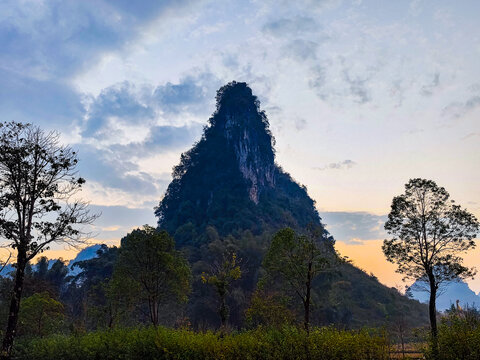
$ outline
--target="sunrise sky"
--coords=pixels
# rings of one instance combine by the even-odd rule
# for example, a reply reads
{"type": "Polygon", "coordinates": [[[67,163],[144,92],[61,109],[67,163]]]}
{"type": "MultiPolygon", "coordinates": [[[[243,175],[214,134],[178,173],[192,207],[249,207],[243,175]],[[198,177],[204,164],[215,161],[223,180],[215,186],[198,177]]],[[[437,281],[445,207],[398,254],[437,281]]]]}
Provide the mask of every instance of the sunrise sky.
{"type": "MultiPolygon", "coordinates": [[[[156,222],[153,212],[171,178],[171,169],[179,160],[179,155],[195,143],[214,108],[215,92],[222,85],[233,80],[247,82],[261,101],[276,139],[277,162],[299,182],[306,185],[328,229],[337,240],[337,250],[390,286],[403,286],[400,275],[394,273],[394,266],[386,262],[380,248],[384,234],[383,227],[393,196],[403,193],[403,185],[412,177],[430,178],[446,188],[457,202],[480,218],[480,4],[479,0],[384,1],[380,0],[214,1],[116,1],[6,0],[0,2],[0,120],[29,122],[61,132],[62,140],[79,151],[81,175],[88,181],[82,196],[91,202],[93,211],[103,213],[93,231],[98,235],[90,241],[116,244],[131,228],[156,222]]],[[[53,248],[46,256],[74,258],[74,249],[53,248]]],[[[467,255],[467,264],[480,266],[480,250],[467,255]]],[[[480,291],[480,278],[469,282],[473,290],[480,291]]]]}

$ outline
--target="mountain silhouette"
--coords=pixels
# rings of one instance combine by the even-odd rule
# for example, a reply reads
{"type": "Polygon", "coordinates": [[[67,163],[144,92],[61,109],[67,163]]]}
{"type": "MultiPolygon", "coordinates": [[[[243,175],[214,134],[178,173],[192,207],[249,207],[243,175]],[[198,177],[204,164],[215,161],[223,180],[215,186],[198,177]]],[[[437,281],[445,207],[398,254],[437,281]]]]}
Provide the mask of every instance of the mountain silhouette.
{"type": "MultiPolygon", "coordinates": [[[[457,281],[453,281],[443,284],[440,289],[437,299],[436,306],[438,311],[444,311],[451,308],[452,305],[455,305],[458,299],[462,307],[473,306],[478,306],[480,303],[480,295],[475,293],[464,280],[459,280],[457,281]]],[[[429,295],[428,291],[424,291],[429,287],[424,284],[416,281],[410,288],[411,297],[423,303],[428,303],[429,299],[429,295]]]]}
{"type": "Polygon", "coordinates": [[[188,151],[182,154],[180,164],[174,168],[173,179],[155,212],[158,218],[158,226],[172,234],[180,245],[207,241],[203,234],[207,226],[213,226],[221,235],[236,234],[246,229],[257,235],[269,229],[277,229],[287,226],[294,228],[302,228],[311,223],[321,227],[320,219],[313,200],[308,195],[305,187],[298,184],[275,163],[274,139],[270,131],[267,116],[260,109],[260,103],[246,83],[232,82],[222,87],[217,94],[217,108],[204,130],[202,138],[188,151]]]}
{"type": "MultiPolygon", "coordinates": [[[[323,226],[313,200],[308,196],[306,187],[299,184],[275,162],[274,138],[270,131],[267,116],[260,108],[260,103],[246,83],[233,81],[219,89],[216,99],[216,110],[205,127],[201,139],[188,151],[181,155],[180,162],[173,170],[173,179],[155,211],[160,229],[166,230],[175,237],[177,246],[188,254],[195,280],[186,313],[195,327],[219,326],[215,293],[199,281],[200,274],[210,268],[226,250],[235,251],[242,260],[242,277],[234,286],[228,299],[230,311],[230,321],[232,325],[243,326],[244,315],[262,272],[261,267],[263,257],[275,232],[288,226],[301,233],[310,225],[323,229],[324,237],[333,240],[323,226]]],[[[413,327],[428,323],[428,312],[426,306],[404,296],[397,291],[380,284],[376,278],[347,263],[339,268],[336,275],[319,276],[314,284],[312,323],[320,325],[334,323],[347,327],[374,326],[403,321],[413,327]]],[[[291,303],[292,310],[299,310],[291,303]]]]}

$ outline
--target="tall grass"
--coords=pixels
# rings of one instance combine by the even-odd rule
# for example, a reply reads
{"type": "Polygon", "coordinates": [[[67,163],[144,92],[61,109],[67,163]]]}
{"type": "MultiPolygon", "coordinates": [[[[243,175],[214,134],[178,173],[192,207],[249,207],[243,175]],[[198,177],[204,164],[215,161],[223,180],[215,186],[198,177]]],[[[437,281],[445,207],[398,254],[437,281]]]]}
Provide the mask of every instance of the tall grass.
{"type": "Polygon", "coordinates": [[[157,328],[150,327],[146,328],[120,329],[94,332],[79,336],[56,335],[40,339],[25,340],[16,344],[14,359],[62,359],[66,360],[111,359],[206,360],[280,360],[343,359],[347,360],[378,359],[388,359],[389,349],[388,343],[384,334],[372,330],[344,331],[328,328],[313,329],[309,336],[302,330],[292,327],[286,327],[280,330],[259,328],[255,330],[226,335],[210,332],[198,333],[187,330],[176,330],[161,327],[157,328]]]}

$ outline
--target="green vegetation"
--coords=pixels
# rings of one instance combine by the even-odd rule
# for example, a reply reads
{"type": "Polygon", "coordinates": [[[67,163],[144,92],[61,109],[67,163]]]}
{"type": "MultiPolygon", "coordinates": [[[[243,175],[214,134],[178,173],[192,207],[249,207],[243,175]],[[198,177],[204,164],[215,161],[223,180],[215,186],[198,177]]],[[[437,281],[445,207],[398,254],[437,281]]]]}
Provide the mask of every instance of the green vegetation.
{"type": "Polygon", "coordinates": [[[42,337],[43,336],[54,333],[58,333],[62,328],[64,317],[64,305],[51,297],[47,292],[42,292],[23,299],[21,303],[21,308],[19,316],[19,327],[18,331],[21,335],[42,337]]]}
{"type": "Polygon", "coordinates": [[[312,290],[315,278],[322,272],[332,271],[337,262],[337,257],[333,249],[333,243],[330,243],[328,238],[322,228],[309,230],[308,235],[299,235],[295,233],[293,229],[286,228],[276,233],[264,258],[263,263],[267,276],[272,280],[276,282],[281,282],[295,297],[300,299],[304,308],[304,327],[307,332],[309,331],[310,321],[312,290]]]}
{"type": "Polygon", "coordinates": [[[438,333],[436,341],[431,339],[430,346],[426,352],[427,358],[431,359],[446,360],[455,360],[459,359],[468,360],[480,359],[480,313],[477,308],[468,306],[464,309],[457,309],[453,304],[452,307],[441,319],[438,329],[438,333]],[[438,346],[438,353],[435,358],[434,352],[435,346],[438,346]]]}
{"type": "MultiPolygon", "coordinates": [[[[218,315],[218,294],[213,287],[206,287],[201,280],[202,273],[211,272],[211,264],[221,263],[224,252],[235,252],[239,258],[244,259],[241,279],[232,283],[225,306],[229,308],[229,324],[235,328],[246,327],[245,311],[250,308],[250,300],[266,270],[261,264],[274,236],[282,228],[289,227],[301,237],[307,235],[309,226],[316,228],[321,235],[321,241],[328,243],[334,257],[334,240],[323,227],[314,202],[308,195],[306,187],[299,184],[275,162],[274,139],[269,130],[268,120],[258,101],[246,83],[231,82],[219,90],[217,96],[217,107],[204,130],[202,138],[188,151],[181,155],[180,163],[173,169],[172,180],[156,210],[159,228],[165,230],[174,237],[178,248],[184,250],[191,265],[193,274],[192,291],[186,309],[186,314],[195,329],[219,328],[222,321],[218,315]]],[[[317,275],[311,282],[310,322],[314,325],[340,324],[349,328],[358,328],[365,324],[380,326],[388,322],[394,322],[403,312],[424,313],[425,306],[403,298],[399,292],[390,290],[362,272],[356,272],[347,267],[342,267],[336,272],[317,275]],[[398,312],[394,303],[405,303],[398,312]],[[352,296],[350,291],[355,291],[360,296],[352,296]]],[[[289,301],[288,305],[295,318],[305,318],[304,305],[289,301]]],[[[412,321],[416,326],[424,324],[428,318],[421,316],[412,321]]],[[[264,289],[269,293],[278,289],[264,289]]],[[[288,296],[298,296],[289,292],[288,296]]]]}
{"type": "Polygon", "coordinates": [[[255,330],[227,335],[212,332],[198,333],[187,330],[176,330],[160,327],[151,328],[121,329],[95,332],[79,336],[67,336],[61,335],[17,343],[15,358],[19,360],[34,360],[61,359],[65,360],[114,359],[151,359],[186,360],[190,359],[207,360],[237,360],[241,359],[262,360],[343,359],[347,360],[378,359],[388,359],[389,347],[385,335],[375,331],[342,331],[331,328],[312,329],[309,336],[305,331],[290,327],[277,330],[260,328],[255,330]]]}
{"type": "MultiPolygon", "coordinates": [[[[14,310],[21,306],[16,353],[18,359],[270,359],[388,359],[389,341],[404,344],[413,338],[412,329],[428,325],[427,307],[380,283],[376,278],[353,266],[336,253],[334,240],[326,230],[305,187],[298,184],[275,163],[274,140],[268,128],[268,121],[258,101],[246,84],[233,82],[221,88],[217,96],[217,108],[198,143],[181,156],[180,164],[174,168],[173,179],[155,212],[158,217],[158,228],[145,226],[126,235],[118,247],[100,246],[96,257],[76,264],[72,274],[61,259],[53,263],[42,257],[35,266],[28,261],[61,235],[49,233],[57,226],[63,226],[62,238],[78,240],[81,234],[73,225],[92,220],[85,208],[79,204],[68,217],[56,201],[55,187],[39,197],[38,214],[60,211],[59,223],[47,223],[47,215],[33,225],[39,241],[11,238],[20,255],[16,269],[17,277],[0,277],[0,315],[8,325],[4,356],[11,348],[12,312],[9,303],[14,289],[14,310]]],[[[407,195],[395,198],[387,228],[396,238],[385,242],[384,248],[390,261],[400,260],[401,269],[411,273],[406,262],[410,258],[399,244],[400,240],[412,240],[418,221],[409,228],[401,218],[404,207],[409,208],[407,195]]],[[[59,187],[65,179],[67,189],[78,190],[84,181],[71,175],[77,159],[68,147],[56,149],[56,138],[46,138],[60,155],[46,160],[64,161],[48,171],[50,175],[60,174],[59,187]]],[[[453,220],[472,220],[455,204],[439,215],[442,220],[425,227],[436,234],[436,242],[452,233],[443,221],[451,215],[453,220]]],[[[434,273],[452,277],[468,273],[454,253],[432,264],[434,273]]],[[[454,333],[448,329],[461,326],[451,321],[442,325],[439,347],[447,346],[454,333]]],[[[472,233],[468,229],[451,240],[463,250],[471,247],[472,233]]],[[[32,157],[45,155],[40,146],[21,150],[28,155],[23,175],[28,176],[28,162],[32,157]]],[[[31,128],[13,124],[4,135],[4,143],[14,134],[31,128]]],[[[14,225],[4,220],[1,224],[4,233],[14,225]]],[[[5,209],[14,194],[4,193],[5,209]]],[[[476,328],[464,328],[472,337],[477,337],[476,328]]],[[[28,180],[17,187],[27,186],[25,194],[32,193],[28,180]]],[[[7,156],[4,160],[7,165],[16,163],[7,156]]],[[[439,189],[440,200],[445,197],[443,190],[439,189]]],[[[43,135],[35,127],[32,134],[43,135]]]]}
{"type": "Polygon", "coordinates": [[[241,278],[241,269],[239,265],[239,261],[235,253],[225,254],[221,262],[219,263],[214,263],[211,267],[210,273],[202,273],[202,282],[214,286],[219,298],[219,308],[218,310],[221,320],[222,331],[225,328],[229,314],[229,309],[226,303],[226,298],[232,283],[241,278]]]}
{"type": "MultiPolygon", "coordinates": [[[[174,240],[164,231],[158,231],[154,228],[145,225],[142,229],[136,229],[122,239],[113,275],[120,290],[127,290],[126,296],[130,298],[134,297],[138,305],[146,304],[150,320],[153,325],[158,325],[161,307],[169,302],[185,302],[190,291],[190,280],[191,274],[189,265],[180,252],[176,250],[174,240]],[[128,289],[123,285],[128,284],[128,289]]],[[[117,296],[124,296],[124,292],[120,291],[117,296]]]]}

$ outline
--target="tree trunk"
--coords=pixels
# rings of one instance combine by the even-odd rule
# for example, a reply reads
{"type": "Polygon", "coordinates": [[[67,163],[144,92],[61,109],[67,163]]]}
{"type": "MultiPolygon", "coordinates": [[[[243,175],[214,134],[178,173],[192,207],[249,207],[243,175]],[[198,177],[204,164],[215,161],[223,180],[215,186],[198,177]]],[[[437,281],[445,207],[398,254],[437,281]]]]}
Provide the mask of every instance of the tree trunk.
{"type": "Polygon", "coordinates": [[[436,359],[438,354],[437,333],[437,328],[436,305],[436,297],[437,287],[435,278],[432,272],[428,274],[429,279],[430,291],[429,308],[430,324],[431,328],[432,344],[432,348],[433,358],[436,359]]]}
{"type": "Polygon", "coordinates": [[[311,291],[311,271],[312,265],[313,264],[309,263],[307,278],[306,285],[306,295],[304,303],[304,327],[308,334],[309,332],[309,323],[310,311],[311,291]]]}
{"type": "Polygon", "coordinates": [[[151,296],[148,300],[150,316],[152,324],[156,327],[157,325],[158,327],[158,303],[155,298],[151,298],[151,296]]]}
{"type": "Polygon", "coordinates": [[[27,262],[26,257],[26,252],[19,249],[17,261],[17,268],[15,276],[14,287],[12,293],[7,327],[3,341],[2,347],[1,360],[10,359],[11,354],[15,337],[19,313],[25,273],[25,267],[27,262]]]}
{"type": "Polygon", "coordinates": [[[221,323],[221,327],[223,330],[226,326],[226,324],[228,313],[225,296],[221,296],[220,311],[221,323]]]}

